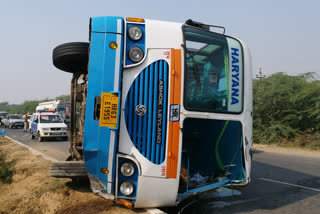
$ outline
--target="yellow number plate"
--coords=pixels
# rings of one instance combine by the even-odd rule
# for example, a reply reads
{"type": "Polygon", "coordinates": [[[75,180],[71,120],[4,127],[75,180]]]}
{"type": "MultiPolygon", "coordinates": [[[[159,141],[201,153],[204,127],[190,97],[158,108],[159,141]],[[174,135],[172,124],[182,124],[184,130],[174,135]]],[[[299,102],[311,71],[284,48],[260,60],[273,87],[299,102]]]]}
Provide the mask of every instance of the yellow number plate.
{"type": "Polygon", "coordinates": [[[101,126],[113,128],[117,128],[118,106],[118,100],[119,98],[117,93],[108,93],[102,92],[101,97],[101,101],[100,120],[99,125],[101,126]]]}

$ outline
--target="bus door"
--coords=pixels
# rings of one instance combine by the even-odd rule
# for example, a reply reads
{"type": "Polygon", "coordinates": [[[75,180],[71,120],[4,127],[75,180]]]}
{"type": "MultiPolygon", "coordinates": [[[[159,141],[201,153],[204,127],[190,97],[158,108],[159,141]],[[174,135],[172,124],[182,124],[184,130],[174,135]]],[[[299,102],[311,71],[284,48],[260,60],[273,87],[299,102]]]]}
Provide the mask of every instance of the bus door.
{"type": "Polygon", "coordinates": [[[246,130],[243,125],[243,96],[243,75],[244,71],[243,66],[243,50],[240,42],[235,39],[227,37],[224,35],[186,26],[183,28],[186,47],[185,59],[186,63],[184,85],[183,110],[185,112],[181,122],[183,126],[182,152],[181,167],[181,177],[179,191],[180,197],[210,189],[230,183],[243,183],[247,182],[244,151],[246,130]]]}

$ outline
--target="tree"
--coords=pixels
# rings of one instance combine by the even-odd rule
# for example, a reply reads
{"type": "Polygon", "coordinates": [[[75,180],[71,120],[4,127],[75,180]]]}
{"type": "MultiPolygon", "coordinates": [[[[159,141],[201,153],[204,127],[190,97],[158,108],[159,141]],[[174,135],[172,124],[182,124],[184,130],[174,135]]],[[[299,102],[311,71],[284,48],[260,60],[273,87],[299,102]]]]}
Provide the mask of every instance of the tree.
{"type": "Polygon", "coordinates": [[[285,138],[289,139],[303,133],[308,132],[314,133],[319,131],[320,127],[320,81],[315,78],[315,74],[311,73],[307,73],[299,76],[289,76],[283,73],[276,73],[267,78],[253,81],[253,118],[254,138],[255,142],[269,142],[279,138],[285,138]]]}
{"type": "Polygon", "coordinates": [[[70,101],[71,100],[71,96],[69,95],[63,95],[56,97],[56,100],[61,100],[70,101]]]}

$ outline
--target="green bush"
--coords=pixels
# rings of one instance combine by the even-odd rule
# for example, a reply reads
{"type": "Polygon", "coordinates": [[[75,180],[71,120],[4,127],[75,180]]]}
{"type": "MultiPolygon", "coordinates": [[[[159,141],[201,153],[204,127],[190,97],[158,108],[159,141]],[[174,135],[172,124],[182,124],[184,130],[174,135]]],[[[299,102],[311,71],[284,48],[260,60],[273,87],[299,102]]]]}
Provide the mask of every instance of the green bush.
{"type": "MultiPolygon", "coordinates": [[[[267,78],[253,81],[253,134],[254,142],[259,143],[280,143],[283,139],[294,142],[297,137],[307,134],[312,135],[318,135],[320,132],[320,81],[316,79],[319,78],[313,73],[307,73],[297,76],[289,76],[283,73],[276,73],[267,78]]],[[[311,142],[301,142],[297,144],[303,147],[308,147],[311,142]]],[[[320,144],[319,141],[314,143],[320,144]]]]}
{"type": "Polygon", "coordinates": [[[12,182],[12,178],[15,172],[15,170],[13,168],[12,163],[10,163],[6,162],[6,154],[4,152],[0,151],[0,182],[5,183],[10,183],[12,182]]]}

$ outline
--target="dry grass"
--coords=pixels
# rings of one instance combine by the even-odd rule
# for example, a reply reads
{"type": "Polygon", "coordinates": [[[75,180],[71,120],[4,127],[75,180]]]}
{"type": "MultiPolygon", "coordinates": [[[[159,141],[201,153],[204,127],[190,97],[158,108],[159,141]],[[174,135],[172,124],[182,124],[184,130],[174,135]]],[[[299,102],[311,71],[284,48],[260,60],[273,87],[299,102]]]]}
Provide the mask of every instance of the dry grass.
{"type": "Polygon", "coordinates": [[[0,138],[0,151],[4,151],[7,155],[7,161],[14,161],[14,167],[16,172],[12,178],[12,183],[8,184],[0,183],[0,213],[30,213],[34,214],[41,213],[57,213],[61,214],[76,213],[111,213],[118,214],[122,213],[127,214],[137,212],[114,204],[113,201],[107,200],[93,194],[90,190],[88,186],[73,186],[70,179],[59,179],[50,177],[49,170],[51,162],[42,158],[41,156],[32,154],[29,150],[14,143],[4,138],[0,138]]]}
{"type": "Polygon", "coordinates": [[[262,144],[275,145],[283,147],[292,148],[300,148],[309,150],[320,151],[320,134],[303,134],[291,139],[279,138],[276,140],[272,141],[272,143],[268,142],[253,142],[256,144],[262,144]]]}

